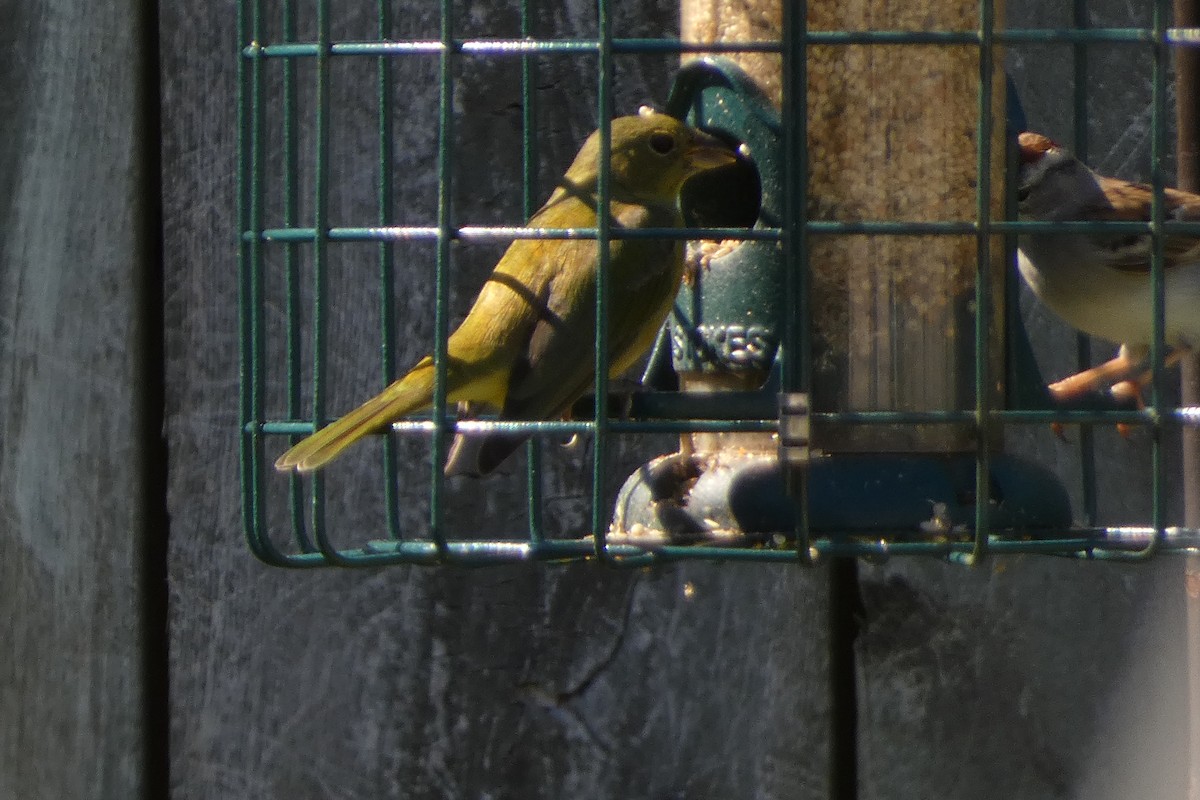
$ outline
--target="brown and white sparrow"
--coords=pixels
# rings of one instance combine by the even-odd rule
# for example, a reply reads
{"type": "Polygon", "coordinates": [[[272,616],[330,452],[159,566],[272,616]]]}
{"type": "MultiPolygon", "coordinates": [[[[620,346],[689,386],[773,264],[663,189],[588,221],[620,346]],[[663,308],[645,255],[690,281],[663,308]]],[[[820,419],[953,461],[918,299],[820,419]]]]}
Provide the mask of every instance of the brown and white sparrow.
{"type": "MultiPolygon", "coordinates": [[[[1069,324],[1086,333],[1121,344],[1119,354],[1108,362],[1059,381],[1047,387],[1055,400],[1070,400],[1097,389],[1109,388],[1115,397],[1131,397],[1140,404],[1142,386],[1150,380],[1145,365],[1152,337],[1151,238],[1150,233],[1033,233],[1019,236],[1018,270],[1038,297],[1069,324]]],[[[1098,175],[1067,151],[1045,136],[1027,131],[1019,136],[1020,158],[1018,208],[1021,221],[1150,221],[1153,190],[1150,186],[1098,175]]],[[[1166,360],[1169,365],[1200,342],[1200,237],[1175,235],[1164,238],[1165,344],[1172,349],[1166,360]]],[[[1200,195],[1167,188],[1164,193],[1164,217],[1169,220],[1200,220],[1200,195]]]]}

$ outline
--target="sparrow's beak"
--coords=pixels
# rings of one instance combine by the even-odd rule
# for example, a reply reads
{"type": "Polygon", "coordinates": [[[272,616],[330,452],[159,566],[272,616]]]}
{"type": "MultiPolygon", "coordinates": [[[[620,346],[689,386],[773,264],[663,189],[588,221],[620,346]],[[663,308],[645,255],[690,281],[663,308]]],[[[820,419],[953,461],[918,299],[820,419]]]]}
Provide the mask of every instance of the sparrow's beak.
{"type": "Polygon", "coordinates": [[[698,131],[694,136],[687,152],[688,163],[698,172],[725,166],[737,162],[737,156],[734,150],[722,140],[714,136],[698,131]]]}

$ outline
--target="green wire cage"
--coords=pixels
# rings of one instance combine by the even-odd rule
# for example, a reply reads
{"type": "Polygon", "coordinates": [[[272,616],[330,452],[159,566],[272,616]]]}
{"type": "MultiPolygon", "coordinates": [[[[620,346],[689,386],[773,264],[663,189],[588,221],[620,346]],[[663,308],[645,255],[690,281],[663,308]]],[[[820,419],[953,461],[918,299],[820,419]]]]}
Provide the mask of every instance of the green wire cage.
{"type": "MultiPolygon", "coordinates": [[[[809,563],[830,556],[925,555],[972,563],[989,553],[1043,553],[1076,557],[1140,559],[1162,552],[1196,552],[1200,531],[1167,525],[1164,449],[1181,426],[1196,423],[1198,410],[1166,405],[1164,390],[1162,234],[1200,234],[1200,226],[1164,221],[1162,202],[1170,49],[1191,40],[1191,32],[1168,27],[1169,4],[1156,0],[1149,28],[1006,29],[997,24],[992,0],[980,0],[976,25],[968,30],[872,31],[810,30],[806,3],[783,3],[779,40],[714,43],[616,35],[613,0],[596,0],[595,37],[569,40],[539,34],[532,0],[525,0],[512,37],[477,36],[450,0],[440,0],[434,30],[413,30],[387,1],[369,9],[372,28],[340,35],[328,0],[303,9],[287,0],[239,0],[241,463],[242,518],[251,550],[266,563],[288,567],[558,561],[593,558],[622,566],[694,558],[809,563]],[[526,219],[539,203],[540,128],[550,117],[538,109],[539,78],[548,63],[585,62],[602,142],[619,113],[616,77],[621,58],[677,59],[695,53],[708,57],[685,63],[660,98],[668,112],[746,144],[757,170],[757,220],[691,217],[685,239],[739,240],[776,266],[775,283],[757,296],[774,339],[763,386],[718,393],[693,393],[670,378],[670,334],[663,332],[640,388],[625,403],[611,396],[606,363],[597,357],[594,394],[577,404],[574,421],[458,420],[445,395],[445,353],[453,312],[455,270],[515,238],[596,238],[603,245],[616,236],[602,214],[596,229],[557,230],[461,223],[452,186],[468,179],[472,164],[454,138],[466,110],[456,110],[464,70],[495,66],[519,82],[519,134],[510,161],[521,166],[521,195],[495,200],[503,220],[526,219]],[[813,47],[966,47],[978,53],[974,219],[836,220],[811,214],[807,86],[813,47]],[[995,50],[1005,45],[1051,44],[1075,47],[1077,79],[1086,65],[1086,46],[1098,43],[1138,46],[1152,54],[1152,181],[1157,192],[1152,223],[1030,223],[993,211],[993,132],[1006,124],[994,111],[995,50]],[[975,313],[970,323],[969,404],[928,410],[847,410],[821,404],[820,370],[813,363],[811,259],[814,238],[956,236],[974,240],[977,264],[968,300],[974,309],[1005,308],[1006,334],[997,340],[989,313],[975,313]],[[1011,253],[1017,233],[1063,229],[1154,233],[1155,338],[1150,403],[1143,410],[1051,407],[1019,321],[1011,253]],[[658,502],[619,485],[648,453],[670,449],[678,433],[776,436],[781,443],[765,473],[737,501],[763,511],[752,534],[722,542],[634,541],[614,522],[615,507],[658,502]],[[1148,428],[1152,477],[1149,520],[1127,527],[1074,526],[1065,493],[1045,467],[1008,457],[997,442],[1006,427],[1057,423],[1125,424],[1148,428]],[[430,334],[412,346],[435,355],[436,386],[431,414],[398,423],[361,457],[303,478],[270,469],[277,453],[403,374],[410,340],[402,281],[428,281],[433,299],[430,334]],[[492,480],[451,482],[441,474],[449,437],[457,431],[501,429],[532,434],[521,475],[498,490],[492,480]],[[819,442],[838,426],[956,428],[969,444],[956,457],[864,452],[826,454],[819,442]],[[415,208],[398,196],[398,130],[418,123],[402,101],[405,83],[434,80],[439,101],[419,135],[430,149],[425,164],[437,183],[434,203],[415,208]],[[722,54],[759,53],[781,59],[781,108],[764,101],[722,54]],[[559,519],[563,486],[549,486],[548,440],[583,439],[573,453],[577,494],[570,520],[559,519]],[[377,354],[377,378],[370,384],[346,385],[348,350],[377,354]],[[348,117],[370,133],[364,164],[339,160],[348,117]],[[509,502],[520,492],[526,520],[496,520],[489,493],[502,491],[509,502]],[[332,325],[332,306],[351,283],[361,308],[332,325]],[[653,441],[615,468],[616,440],[653,441]],[[1007,241],[1010,261],[1000,280],[989,267],[999,241],[1007,241]],[[472,506],[471,523],[457,521],[459,506],[472,506]]],[[[597,339],[604,342],[609,290],[603,268],[598,277],[597,339]]],[[[681,300],[674,325],[687,327],[687,309],[681,300]]],[[[1019,127],[1019,111],[1009,96],[1009,122],[1019,127]]],[[[598,202],[608,204],[608,186],[602,178],[598,202]]]]}

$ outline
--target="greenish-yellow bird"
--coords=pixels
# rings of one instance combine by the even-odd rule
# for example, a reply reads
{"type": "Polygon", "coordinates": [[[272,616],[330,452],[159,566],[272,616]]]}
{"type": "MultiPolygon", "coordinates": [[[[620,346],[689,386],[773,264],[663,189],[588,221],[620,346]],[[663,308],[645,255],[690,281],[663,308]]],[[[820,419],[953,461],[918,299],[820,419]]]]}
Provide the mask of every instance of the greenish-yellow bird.
{"type": "MultiPolygon", "coordinates": [[[[595,239],[514,240],[492,272],[463,322],[447,339],[447,401],[494,409],[505,419],[542,420],[562,418],[577,399],[592,387],[594,375],[596,279],[599,247],[595,239]]],[[[664,114],[644,110],[641,114],[612,120],[609,182],[611,229],[681,228],[680,189],[690,176],[735,162],[735,151],[717,139],[664,114]]],[[[611,376],[622,374],[649,348],[672,305],[683,274],[683,241],[647,238],[610,240],[608,351],[611,376]]],[[[323,466],[363,436],[383,430],[394,421],[431,406],[434,380],[433,360],[428,355],[374,398],[293,446],[275,462],[276,470],[307,472],[323,466]]],[[[591,134],[546,204],[527,222],[529,227],[551,229],[596,228],[600,136],[591,134]]],[[[446,474],[487,474],[509,455],[525,437],[508,433],[457,435],[445,468],[446,474]]]]}

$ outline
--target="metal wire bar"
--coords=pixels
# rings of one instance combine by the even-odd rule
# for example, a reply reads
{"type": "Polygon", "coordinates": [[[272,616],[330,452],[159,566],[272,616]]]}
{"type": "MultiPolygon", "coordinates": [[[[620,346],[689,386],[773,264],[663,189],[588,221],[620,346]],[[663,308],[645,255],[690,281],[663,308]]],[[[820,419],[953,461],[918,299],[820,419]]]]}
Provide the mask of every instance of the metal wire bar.
{"type": "MultiPolygon", "coordinates": [[[[1074,130],[1073,143],[1076,156],[1084,163],[1088,163],[1088,126],[1087,103],[1088,75],[1088,48],[1084,42],[1075,42],[1072,47],[1074,71],[1073,98],[1074,117],[1073,122],[1074,130]]],[[[1080,430],[1077,447],[1080,469],[1080,477],[1084,524],[1092,524],[1097,517],[1097,505],[1094,432],[1089,426],[1080,430]]],[[[1090,337],[1078,331],[1075,335],[1077,369],[1081,371],[1091,366],[1091,348],[1090,337]]],[[[1073,22],[1076,29],[1087,30],[1090,26],[1086,0],[1073,0],[1073,22]]]]}
{"type": "MultiPolygon", "coordinates": [[[[1040,539],[990,537],[989,552],[995,556],[1034,553],[1092,560],[1125,560],[1132,551],[1159,537],[1159,532],[1147,526],[1073,529],[1070,536],[1040,539]]],[[[858,534],[846,531],[843,538],[818,537],[810,544],[819,557],[855,557],[878,561],[893,557],[924,556],[970,565],[973,541],[910,541],[911,531],[875,531],[858,534]]],[[[451,540],[445,546],[455,563],[473,565],[538,561],[562,564],[593,556],[596,548],[590,537],[548,540],[535,545],[524,539],[477,541],[451,540]]],[[[699,560],[710,561],[796,563],[794,550],[739,547],[664,545],[660,546],[611,543],[605,549],[613,565],[636,567],[665,562],[699,560]]],[[[351,563],[377,565],[402,563],[431,564],[443,563],[445,556],[433,542],[378,540],[342,553],[351,563]]],[[[1161,533],[1163,554],[1184,555],[1200,553],[1200,529],[1170,527],[1161,533]]],[[[322,554],[307,554],[293,558],[292,566],[324,566],[322,554]]]]}
{"type": "MultiPolygon", "coordinates": [[[[784,252],[785,294],[789,300],[783,307],[793,311],[783,319],[783,360],[781,380],[784,392],[811,393],[812,357],[809,336],[809,279],[807,197],[808,172],[807,151],[807,44],[807,1],[802,0],[783,6],[784,39],[792,44],[784,50],[782,110],[784,153],[784,252]]],[[[814,561],[810,546],[811,530],[808,471],[792,468],[785,472],[786,487],[798,510],[794,531],[796,557],[801,564],[811,565],[814,561]]]]}
{"type": "MultiPolygon", "coordinates": [[[[538,199],[534,193],[537,181],[538,165],[538,154],[535,134],[537,129],[536,94],[537,54],[524,52],[521,59],[522,130],[522,157],[523,175],[522,188],[524,217],[529,220],[538,208],[538,199]]],[[[543,480],[542,441],[537,437],[530,437],[526,445],[527,459],[527,510],[530,542],[535,545],[543,540],[543,480]]],[[[520,19],[522,39],[533,39],[531,0],[521,0],[520,19]]]]}
{"type": "Polygon", "coordinates": [[[607,419],[609,274],[611,257],[609,242],[613,241],[611,219],[611,132],[613,70],[612,25],[608,0],[597,0],[599,35],[598,85],[597,89],[598,133],[600,144],[597,193],[597,265],[595,322],[594,435],[591,518],[597,556],[607,562],[612,561],[606,547],[607,515],[603,502],[606,476],[606,460],[609,424],[607,419]]]}
{"type": "MultiPolygon", "coordinates": [[[[243,241],[240,250],[239,293],[240,297],[239,326],[243,344],[239,362],[240,382],[240,414],[244,425],[240,443],[241,476],[243,497],[243,523],[251,550],[261,559],[269,563],[284,564],[287,560],[266,535],[262,472],[262,435],[246,425],[263,417],[263,378],[261,368],[263,361],[263,322],[262,245],[257,241],[243,241]]],[[[260,62],[243,60],[238,65],[241,100],[238,106],[240,219],[243,229],[257,230],[263,218],[263,165],[262,161],[263,119],[263,72],[260,62]]],[[[247,1],[239,7],[238,25],[242,41],[258,38],[263,28],[261,4],[247,1]]]]}
{"type": "MultiPolygon", "coordinates": [[[[314,168],[313,189],[314,211],[314,227],[319,234],[328,229],[329,185],[330,75],[330,27],[329,0],[317,0],[316,11],[319,50],[316,62],[314,168]]],[[[328,288],[328,272],[327,268],[328,240],[323,234],[314,239],[312,252],[313,276],[313,416],[314,428],[325,419],[325,409],[328,319],[325,304],[328,288]]],[[[349,564],[329,536],[326,525],[324,479],[321,473],[312,475],[311,519],[314,538],[320,551],[331,564],[349,564]]]]}
{"type": "MultiPolygon", "coordinates": [[[[873,235],[926,236],[931,235],[976,236],[981,232],[978,222],[858,221],[850,222],[806,221],[804,228],[807,235],[873,235]]],[[[716,228],[653,228],[631,229],[621,228],[610,231],[610,239],[723,239],[753,241],[776,241],[782,238],[782,229],[716,228]]],[[[988,227],[994,233],[1147,233],[1155,230],[1151,222],[1119,221],[1058,222],[993,220],[988,227]]],[[[464,226],[450,229],[453,237],[465,242],[499,242],[517,239],[594,239],[599,237],[598,228],[532,228],[520,226],[464,226]]],[[[413,241],[437,241],[442,229],[435,226],[382,226],[378,227],[341,227],[328,229],[323,238],[336,242],[413,241]]],[[[267,242],[310,242],[319,238],[316,228],[265,228],[255,231],[243,231],[243,238],[257,238],[267,242]]],[[[1200,223],[1165,221],[1159,227],[1164,236],[1177,235],[1200,236],[1200,223]]]]}
{"type": "Polygon", "coordinates": [[[435,427],[430,455],[430,533],[441,559],[449,557],[443,523],[445,487],[442,465],[445,459],[448,428],[446,420],[447,400],[446,380],[449,315],[449,273],[452,242],[456,234],[453,224],[452,192],[453,170],[453,109],[454,81],[453,74],[455,47],[453,36],[452,0],[441,0],[440,27],[442,47],[439,62],[438,184],[438,226],[435,289],[434,385],[432,410],[435,427]]]}
{"type": "MultiPolygon", "coordinates": [[[[286,301],[286,322],[287,405],[289,416],[296,418],[302,413],[302,374],[300,362],[302,349],[300,270],[298,247],[293,243],[284,247],[284,262],[286,301]]],[[[283,217],[286,226],[293,227],[299,224],[298,180],[299,164],[298,127],[295,123],[297,114],[297,84],[294,59],[283,63],[282,77],[283,217]]],[[[288,497],[294,538],[301,553],[315,550],[307,532],[305,521],[305,490],[298,476],[292,475],[288,482],[288,497]]],[[[292,41],[296,34],[296,16],[293,0],[283,0],[281,7],[284,40],[292,41]]]]}
{"type": "MultiPolygon", "coordinates": [[[[991,424],[1116,424],[1200,427],[1200,407],[1184,407],[1155,411],[1151,409],[1129,410],[990,409],[988,417],[991,424]]],[[[758,418],[711,419],[696,417],[683,419],[646,417],[640,420],[609,419],[608,428],[615,433],[734,432],[773,431],[777,429],[778,419],[758,418]]],[[[872,411],[812,412],[811,418],[818,423],[868,425],[958,425],[975,423],[978,418],[975,410],[942,410],[938,411],[872,411]]],[[[535,434],[574,434],[592,432],[592,423],[587,421],[528,421],[473,419],[446,423],[447,430],[470,432],[505,432],[535,434]]],[[[289,420],[246,421],[244,431],[269,435],[311,434],[315,429],[311,421],[289,420]]],[[[397,433],[432,433],[439,427],[430,418],[414,417],[392,423],[391,430],[397,433]]]]}
{"type": "MultiPolygon", "coordinates": [[[[519,56],[527,54],[599,54],[602,43],[597,39],[560,39],[546,40],[524,39],[465,39],[454,41],[453,47],[468,56],[519,56]]],[[[613,38],[611,52],[624,55],[679,54],[690,53],[781,52],[779,41],[754,41],[735,43],[692,43],[668,39],[623,39],[613,38]]],[[[439,54],[445,46],[440,40],[410,40],[409,41],[365,42],[346,41],[335,44],[334,54],[340,56],[402,56],[439,54]]],[[[314,45],[307,43],[251,44],[242,52],[256,58],[293,58],[315,56],[314,45]]]]}
{"type": "MultiPolygon", "coordinates": [[[[378,149],[378,225],[389,228],[394,222],[394,186],[392,167],[394,160],[393,89],[392,60],[382,56],[377,59],[378,149]]],[[[380,367],[384,386],[390,385],[395,378],[395,341],[394,242],[386,240],[378,242],[380,337],[380,367]]],[[[392,437],[385,437],[383,452],[384,498],[386,526],[390,538],[399,539],[401,535],[400,512],[397,484],[398,460],[397,444],[392,437]]],[[[394,32],[390,0],[379,0],[377,7],[377,34],[380,40],[389,40],[394,32]]]]}
{"type": "MultiPolygon", "coordinates": [[[[464,242],[503,242],[516,239],[563,240],[599,238],[598,228],[532,228],[517,226],[463,226],[450,229],[453,237],[464,242]]],[[[614,240],[647,238],[685,240],[697,238],[760,240],[779,240],[779,231],[770,229],[760,230],[740,228],[692,228],[688,229],[668,228],[619,228],[611,231],[610,238],[614,240]]],[[[332,228],[326,234],[331,241],[437,241],[441,229],[434,226],[392,226],[383,227],[332,228]]],[[[317,236],[314,228],[267,228],[256,233],[247,231],[244,235],[270,242],[312,241],[317,236]]]]}
{"type": "Polygon", "coordinates": [[[974,564],[986,555],[988,545],[991,478],[990,474],[991,422],[991,361],[989,347],[992,317],[991,212],[992,131],[994,14],[992,0],[980,0],[980,31],[977,111],[976,220],[979,229],[976,240],[975,333],[975,358],[974,371],[976,443],[975,508],[975,535],[971,558],[974,564]]]}
{"type": "MultiPolygon", "coordinates": [[[[438,54],[446,47],[457,49],[465,55],[512,56],[533,52],[544,54],[600,53],[605,43],[600,39],[557,39],[553,40],[483,38],[445,41],[421,40],[369,42],[347,41],[333,43],[332,56],[393,56],[438,54]]],[[[800,40],[806,45],[980,45],[983,39],[982,31],[807,31],[800,40]]],[[[989,38],[997,44],[1050,44],[1069,43],[1152,44],[1160,40],[1153,31],[1143,28],[1109,28],[1071,29],[1043,28],[994,30],[989,38]]],[[[609,52],[615,54],[661,54],[757,52],[782,53],[785,48],[780,41],[688,42],[676,39],[622,38],[614,37],[609,40],[609,52]]],[[[312,43],[297,42],[277,44],[255,42],[244,47],[243,54],[253,58],[316,57],[317,46],[312,43]]],[[[1163,34],[1166,43],[1177,46],[1200,46],[1200,30],[1187,28],[1167,28],[1163,34]]]]}
{"type": "MultiPolygon", "coordinates": [[[[1171,0],[1156,0],[1153,19],[1154,33],[1152,88],[1151,184],[1153,189],[1151,213],[1152,225],[1152,246],[1151,282],[1153,302],[1153,332],[1151,342],[1151,410],[1158,419],[1164,407],[1164,338],[1165,326],[1164,239],[1162,227],[1165,216],[1165,178],[1163,166],[1167,145],[1167,98],[1166,83],[1170,68],[1167,27],[1171,12],[1171,0]]],[[[1165,454],[1163,444],[1163,427],[1157,424],[1151,427],[1152,487],[1152,525],[1156,532],[1155,537],[1138,556],[1147,558],[1153,555],[1161,545],[1165,522],[1165,454]]]]}

